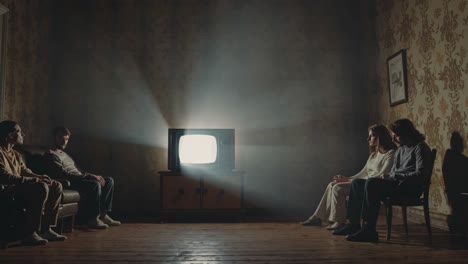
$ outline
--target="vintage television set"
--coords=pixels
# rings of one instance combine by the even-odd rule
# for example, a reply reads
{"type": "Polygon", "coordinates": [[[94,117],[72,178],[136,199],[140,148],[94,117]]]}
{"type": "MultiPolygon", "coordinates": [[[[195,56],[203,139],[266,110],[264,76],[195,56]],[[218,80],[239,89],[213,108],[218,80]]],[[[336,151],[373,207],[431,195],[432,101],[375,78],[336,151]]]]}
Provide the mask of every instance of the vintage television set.
{"type": "Polygon", "coordinates": [[[160,171],[160,211],[161,221],[181,221],[197,219],[201,220],[206,219],[212,220],[221,218],[230,219],[242,218],[243,212],[243,183],[244,171],[235,170],[235,129],[201,129],[169,128],[168,133],[168,171],[160,171]]]}
{"type": "Polygon", "coordinates": [[[168,169],[174,172],[184,170],[196,170],[200,169],[204,170],[221,171],[232,171],[235,167],[235,129],[194,129],[170,128],[168,131],[168,169]]]}

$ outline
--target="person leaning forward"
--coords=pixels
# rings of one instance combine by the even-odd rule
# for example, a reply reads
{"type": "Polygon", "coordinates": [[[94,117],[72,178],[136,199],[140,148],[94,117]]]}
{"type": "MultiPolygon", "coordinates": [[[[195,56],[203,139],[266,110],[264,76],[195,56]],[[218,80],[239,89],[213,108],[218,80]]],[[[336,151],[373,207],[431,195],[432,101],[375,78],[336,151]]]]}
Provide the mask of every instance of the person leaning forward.
{"type": "Polygon", "coordinates": [[[66,237],[55,232],[50,227],[56,225],[57,221],[59,206],[62,195],[62,185],[58,182],[53,180],[46,175],[39,175],[34,173],[26,167],[19,153],[13,149],[14,145],[23,144],[23,138],[25,135],[22,131],[20,126],[15,122],[10,120],[0,122],[0,184],[7,185],[5,194],[14,198],[19,201],[23,202],[26,209],[22,232],[20,235],[22,244],[27,245],[45,245],[49,241],[64,241],[66,237]]]}
{"type": "Polygon", "coordinates": [[[122,223],[111,218],[108,214],[111,210],[114,190],[114,180],[110,177],[104,177],[94,174],[85,172],[79,169],[73,159],[64,151],[72,134],[69,129],[60,125],[53,130],[54,145],[44,156],[47,171],[50,176],[54,178],[65,179],[69,180],[71,184],[70,188],[79,191],[82,197],[78,214],[81,221],[86,224],[88,228],[95,229],[105,229],[111,226],[117,226],[122,223]]]}

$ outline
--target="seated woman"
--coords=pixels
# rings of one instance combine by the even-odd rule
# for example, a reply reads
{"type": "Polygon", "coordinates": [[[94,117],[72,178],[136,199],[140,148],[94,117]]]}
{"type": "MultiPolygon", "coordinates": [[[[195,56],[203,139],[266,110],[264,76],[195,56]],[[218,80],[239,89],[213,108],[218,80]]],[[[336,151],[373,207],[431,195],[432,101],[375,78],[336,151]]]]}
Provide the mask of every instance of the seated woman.
{"type": "Polygon", "coordinates": [[[334,230],[343,226],[346,221],[346,211],[345,207],[346,199],[350,191],[351,181],[358,178],[365,179],[378,176],[389,172],[392,167],[395,150],[396,146],[393,142],[388,129],[383,125],[371,125],[368,130],[369,134],[368,139],[370,155],[364,168],[356,175],[349,177],[341,175],[337,175],[333,177],[333,181],[328,185],[322,198],[314,214],[308,219],[300,224],[308,226],[313,225],[321,225],[322,221],[328,220],[334,224],[326,227],[329,230],[334,230]]]}

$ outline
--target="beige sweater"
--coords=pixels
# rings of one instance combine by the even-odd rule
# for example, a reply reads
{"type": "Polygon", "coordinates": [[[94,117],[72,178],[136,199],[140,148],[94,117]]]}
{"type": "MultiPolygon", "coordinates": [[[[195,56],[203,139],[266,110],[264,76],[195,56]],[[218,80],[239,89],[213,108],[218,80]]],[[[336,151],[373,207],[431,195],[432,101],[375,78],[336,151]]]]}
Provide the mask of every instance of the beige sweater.
{"type": "Polygon", "coordinates": [[[379,176],[386,173],[389,173],[393,165],[394,159],[395,150],[390,150],[385,153],[378,152],[374,157],[369,156],[365,166],[360,172],[355,175],[350,177],[350,179],[365,179],[379,176]]]}
{"type": "Polygon", "coordinates": [[[21,155],[16,151],[12,149],[8,150],[4,147],[0,147],[0,184],[8,184],[6,185],[14,184],[18,184],[23,183],[25,179],[24,177],[33,177],[38,176],[31,171],[31,170],[27,168],[22,160],[21,155]]]}

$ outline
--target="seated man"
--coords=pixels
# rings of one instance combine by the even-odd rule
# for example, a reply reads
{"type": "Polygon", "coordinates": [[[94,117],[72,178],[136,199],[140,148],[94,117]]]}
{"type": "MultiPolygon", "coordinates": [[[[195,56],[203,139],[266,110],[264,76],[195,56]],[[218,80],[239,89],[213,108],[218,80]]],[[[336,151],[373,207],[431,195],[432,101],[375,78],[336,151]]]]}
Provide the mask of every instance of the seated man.
{"type": "Polygon", "coordinates": [[[86,221],[88,228],[97,229],[105,229],[109,226],[119,226],[121,223],[112,219],[108,214],[111,210],[114,190],[114,180],[110,177],[105,177],[81,171],[76,165],[73,159],[64,151],[67,145],[71,135],[70,130],[64,127],[56,127],[53,132],[55,146],[44,155],[48,174],[54,178],[66,179],[70,181],[72,189],[79,191],[82,197],[78,214],[82,218],[86,221]]]}
{"type": "Polygon", "coordinates": [[[379,177],[365,180],[360,179],[356,179],[352,181],[347,212],[347,224],[342,228],[334,231],[333,234],[338,235],[349,235],[345,238],[349,241],[372,242],[378,241],[378,235],[376,231],[376,225],[381,201],[388,197],[420,197],[423,191],[422,187],[429,175],[430,159],[430,149],[424,141],[426,137],[418,131],[410,120],[406,119],[399,119],[389,126],[394,141],[398,146],[394,159],[394,163],[390,172],[379,177]],[[362,217],[364,224],[361,229],[360,221],[362,217]]]}
{"type": "Polygon", "coordinates": [[[26,207],[25,216],[25,221],[22,227],[23,232],[21,242],[26,245],[45,245],[49,241],[64,241],[66,237],[53,231],[50,226],[56,225],[59,207],[62,195],[62,186],[59,182],[52,180],[46,175],[38,175],[34,173],[26,167],[19,153],[13,149],[14,145],[23,143],[24,134],[21,130],[20,126],[14,121],[4,121],[0,123],[0,183],[6,185],[6,195],[14,197],[17,200],[24,203],[26,207]],[[40,235],[36,233],[40,230],[40,235]]]}

